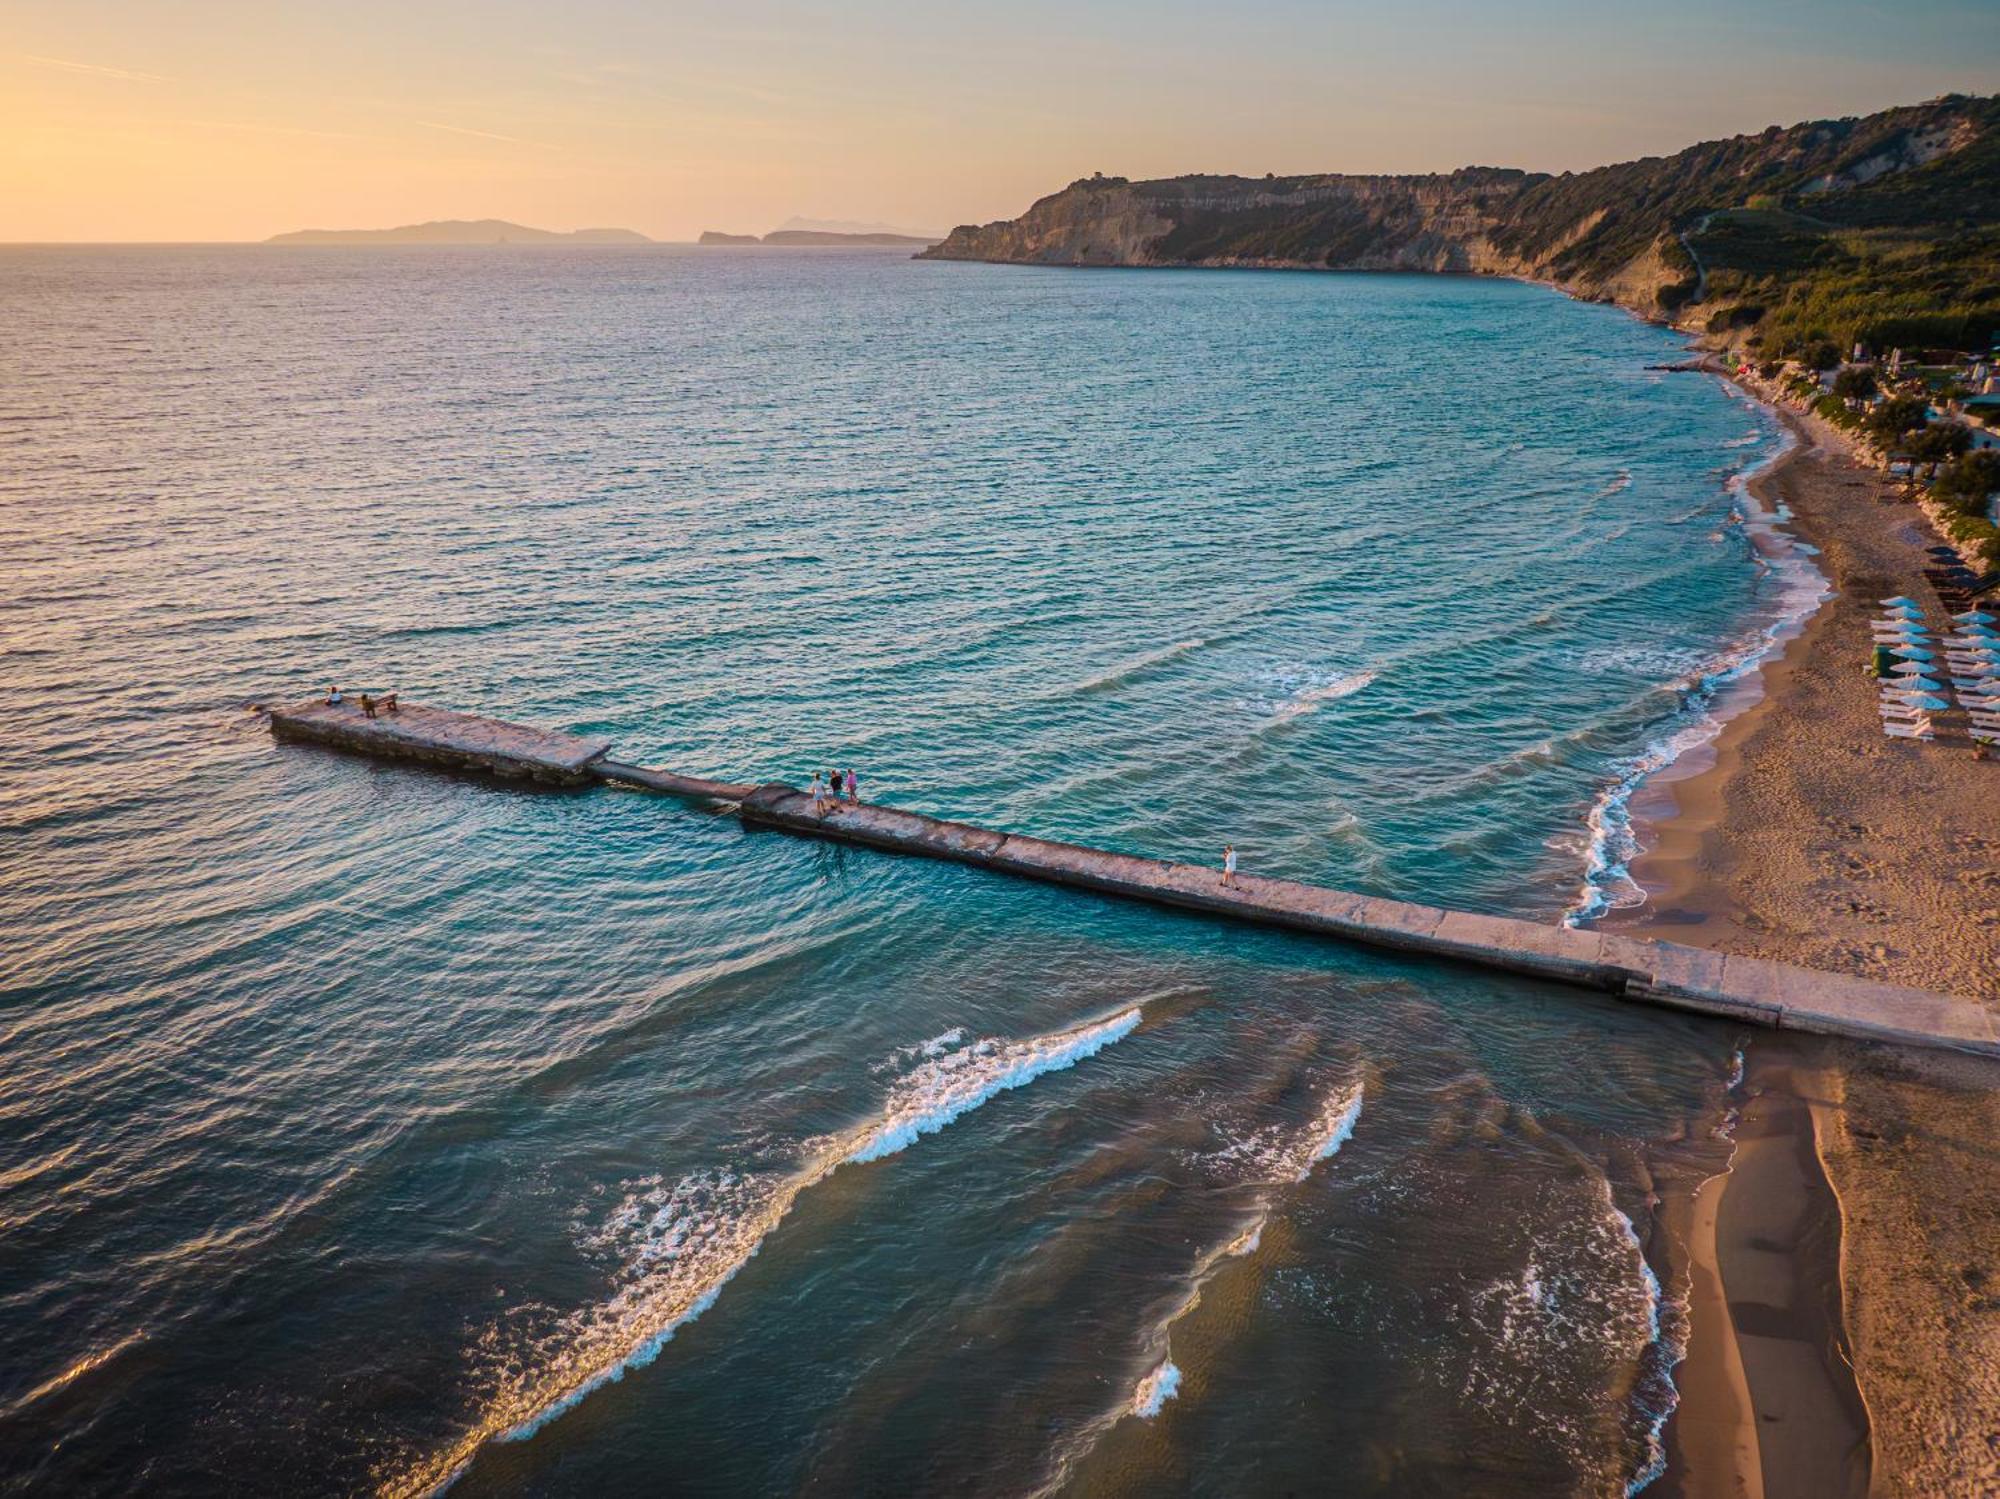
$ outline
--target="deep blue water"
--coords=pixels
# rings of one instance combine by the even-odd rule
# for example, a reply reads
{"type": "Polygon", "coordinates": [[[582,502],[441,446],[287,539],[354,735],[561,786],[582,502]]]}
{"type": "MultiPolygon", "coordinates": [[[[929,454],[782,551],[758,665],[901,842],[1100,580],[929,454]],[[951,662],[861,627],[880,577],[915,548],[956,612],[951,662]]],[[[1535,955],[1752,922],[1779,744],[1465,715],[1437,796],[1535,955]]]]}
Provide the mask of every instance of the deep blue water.
{"type": "Polygon", "coordinates": [[[415,1492],[463,1468],[456,1493],[1273,1493],[1614,1493],[1653,1468],[1680,1310],[1641,1258],[1654,1175],[1707,1135],[1731,1069],[1728,1030],[1513,981],[780,837],[634,793],[543,793],[273,744],[253,709],[332,681],[614,738],[620,758],[743,781],[856,763],[870,799],[1165,857],[1214,858],[1232,840],[1249,868],[1443,904],[1544,917],[1624,898],[1619,785],[1704,729],[1705,674],[1740,659],[1797,600],[1753,555],[1731,482],[1775,434],[1714,382],[1644,370],[1676,350],[1666,333],[1534,287],[1459,278],[1051,271],[912,262],[887,252],[0,248],[0,1437],[6,1492],[415,1492]]]}

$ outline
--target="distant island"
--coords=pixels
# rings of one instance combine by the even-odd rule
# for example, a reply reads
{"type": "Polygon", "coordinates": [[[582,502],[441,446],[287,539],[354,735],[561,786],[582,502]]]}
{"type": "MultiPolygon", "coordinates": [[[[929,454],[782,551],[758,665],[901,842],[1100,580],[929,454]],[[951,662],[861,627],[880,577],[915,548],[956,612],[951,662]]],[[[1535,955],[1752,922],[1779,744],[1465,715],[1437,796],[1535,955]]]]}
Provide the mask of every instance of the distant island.
{"type": "Polygon", "coordinates": [[[762,236],[733,234],[716,231],[704,231],[697,242],[701,245],[716,246],[721,245],[822,246],[881,246],[926,248],[941,243],[945,235],[915,235],[896,232],[843,232],[802,229],[780,229],[762,236]]]}
{"type": "Polygon", "coordinates": [[[495,219],[434,221],[385,229],[359,230],[309,229],[271,236],[265,243],[288,245],[447,245],[572,244],[638,245],[655,243],[645,235],[623,228],[586,228],[568,232],[549,231],[495,219]]]}

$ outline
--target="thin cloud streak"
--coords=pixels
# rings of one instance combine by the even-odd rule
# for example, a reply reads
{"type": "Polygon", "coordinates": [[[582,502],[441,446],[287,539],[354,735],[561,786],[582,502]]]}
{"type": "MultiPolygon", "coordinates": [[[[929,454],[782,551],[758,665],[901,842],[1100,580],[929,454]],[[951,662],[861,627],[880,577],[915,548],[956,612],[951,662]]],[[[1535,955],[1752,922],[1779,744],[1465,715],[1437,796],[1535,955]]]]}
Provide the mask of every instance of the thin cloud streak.
{"type": "Polygon", "coordinates": [[[17,53],[20,59],[40,66],[78,73],[130,81],[165,82],[174,81],[164,76],[146,72],[23,53],[17,53]]]}
{"type": "Polygon", "coordinates": [[[412,123],[425,128],[503,143],[533,147],[537,149],[552,150],[562,149],[548,143],[532,141],[497,133],[428,120],[417,120],[412,123]]]}

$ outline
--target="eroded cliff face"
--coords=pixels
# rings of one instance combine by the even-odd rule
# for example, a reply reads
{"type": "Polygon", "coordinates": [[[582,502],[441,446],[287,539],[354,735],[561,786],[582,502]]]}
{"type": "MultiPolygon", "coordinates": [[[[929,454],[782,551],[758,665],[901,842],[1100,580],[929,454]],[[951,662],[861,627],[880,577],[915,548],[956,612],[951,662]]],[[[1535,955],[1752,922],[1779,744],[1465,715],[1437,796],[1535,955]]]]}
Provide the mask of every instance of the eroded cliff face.
{"type": "Polygon", "coordinates": [[[1560,176],[1487,168],[1424,176],[1186,177],[1139,182],[1101,176],[1082,180],[1036,203],[1018,219],[958,228],[925,257],[1076,266],[1242,266],[1350,270],[1408,270],[1499,275],[1544,281],[1582,297],[1615,302],[1649,317],[1669,317],[1699,292],[1703,276],[1687,245],[1710,214],[1774,197],[1817,202],[1923,168],[1973,144],[1996,118],[1992,101],[1951,97],[1858,119],[1814,122],[1695,146],[1678,154],[1560,176]]]}
{"type": "Polygon", "coordinates": [[[1198,266],[1440,272],[1499,275],[1557,282],[1585,296],[1610,296],[1656,312],[1655,289],[1676,276],[1648,246],[1627,275],[1585,279],[1563,276],[1554,262],[1603,221],[1603,209],[1589,208],[1536,250],[1508,247],[1501,237],[1521,188],[1540,179],[1524,174],[1472,172],[1427,177],[1197,178],[1135,184],[1116,178],[1084,179],[1036,203],[1018,219],[958,228],[923,258],[1076,266],[1198,266]]]}

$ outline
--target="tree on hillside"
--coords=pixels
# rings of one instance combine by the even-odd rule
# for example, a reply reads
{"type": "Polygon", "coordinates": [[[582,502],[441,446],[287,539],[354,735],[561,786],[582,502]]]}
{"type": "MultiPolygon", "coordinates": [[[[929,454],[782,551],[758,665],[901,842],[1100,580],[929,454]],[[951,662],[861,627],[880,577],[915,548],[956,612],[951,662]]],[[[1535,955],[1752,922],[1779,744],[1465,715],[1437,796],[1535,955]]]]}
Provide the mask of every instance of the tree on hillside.
{"type": "Polygon", "coordinates": [[[1971,445],[1971,431],[1965,424],[1957,422],[1940,422],[1926,427],[1907,439],[1904,445],[1914,461],[1930,464],[1930,476],[1935,478],[1940,464],[1959,457],[1967,452],[1971,445]]]}
{"type": "Polygon", "coordinates": [[[1832,389],[1833,394],[1845,400],[1864,400],[1874,395],[1878,387],[1876,377],[1872,369],[1861,367],[1845,368],[1836,376],[1832,389]]]}
{"type": "Polygon", "coordinates": [[[1928,424],[1928,404],[1922,397],[1896,397],[1884,402],[1870,412],[1864,424],[1867,433],[1884,446],[1908,446],[1899,442],[1908,434],[1920,431],[1928,424]]]}

